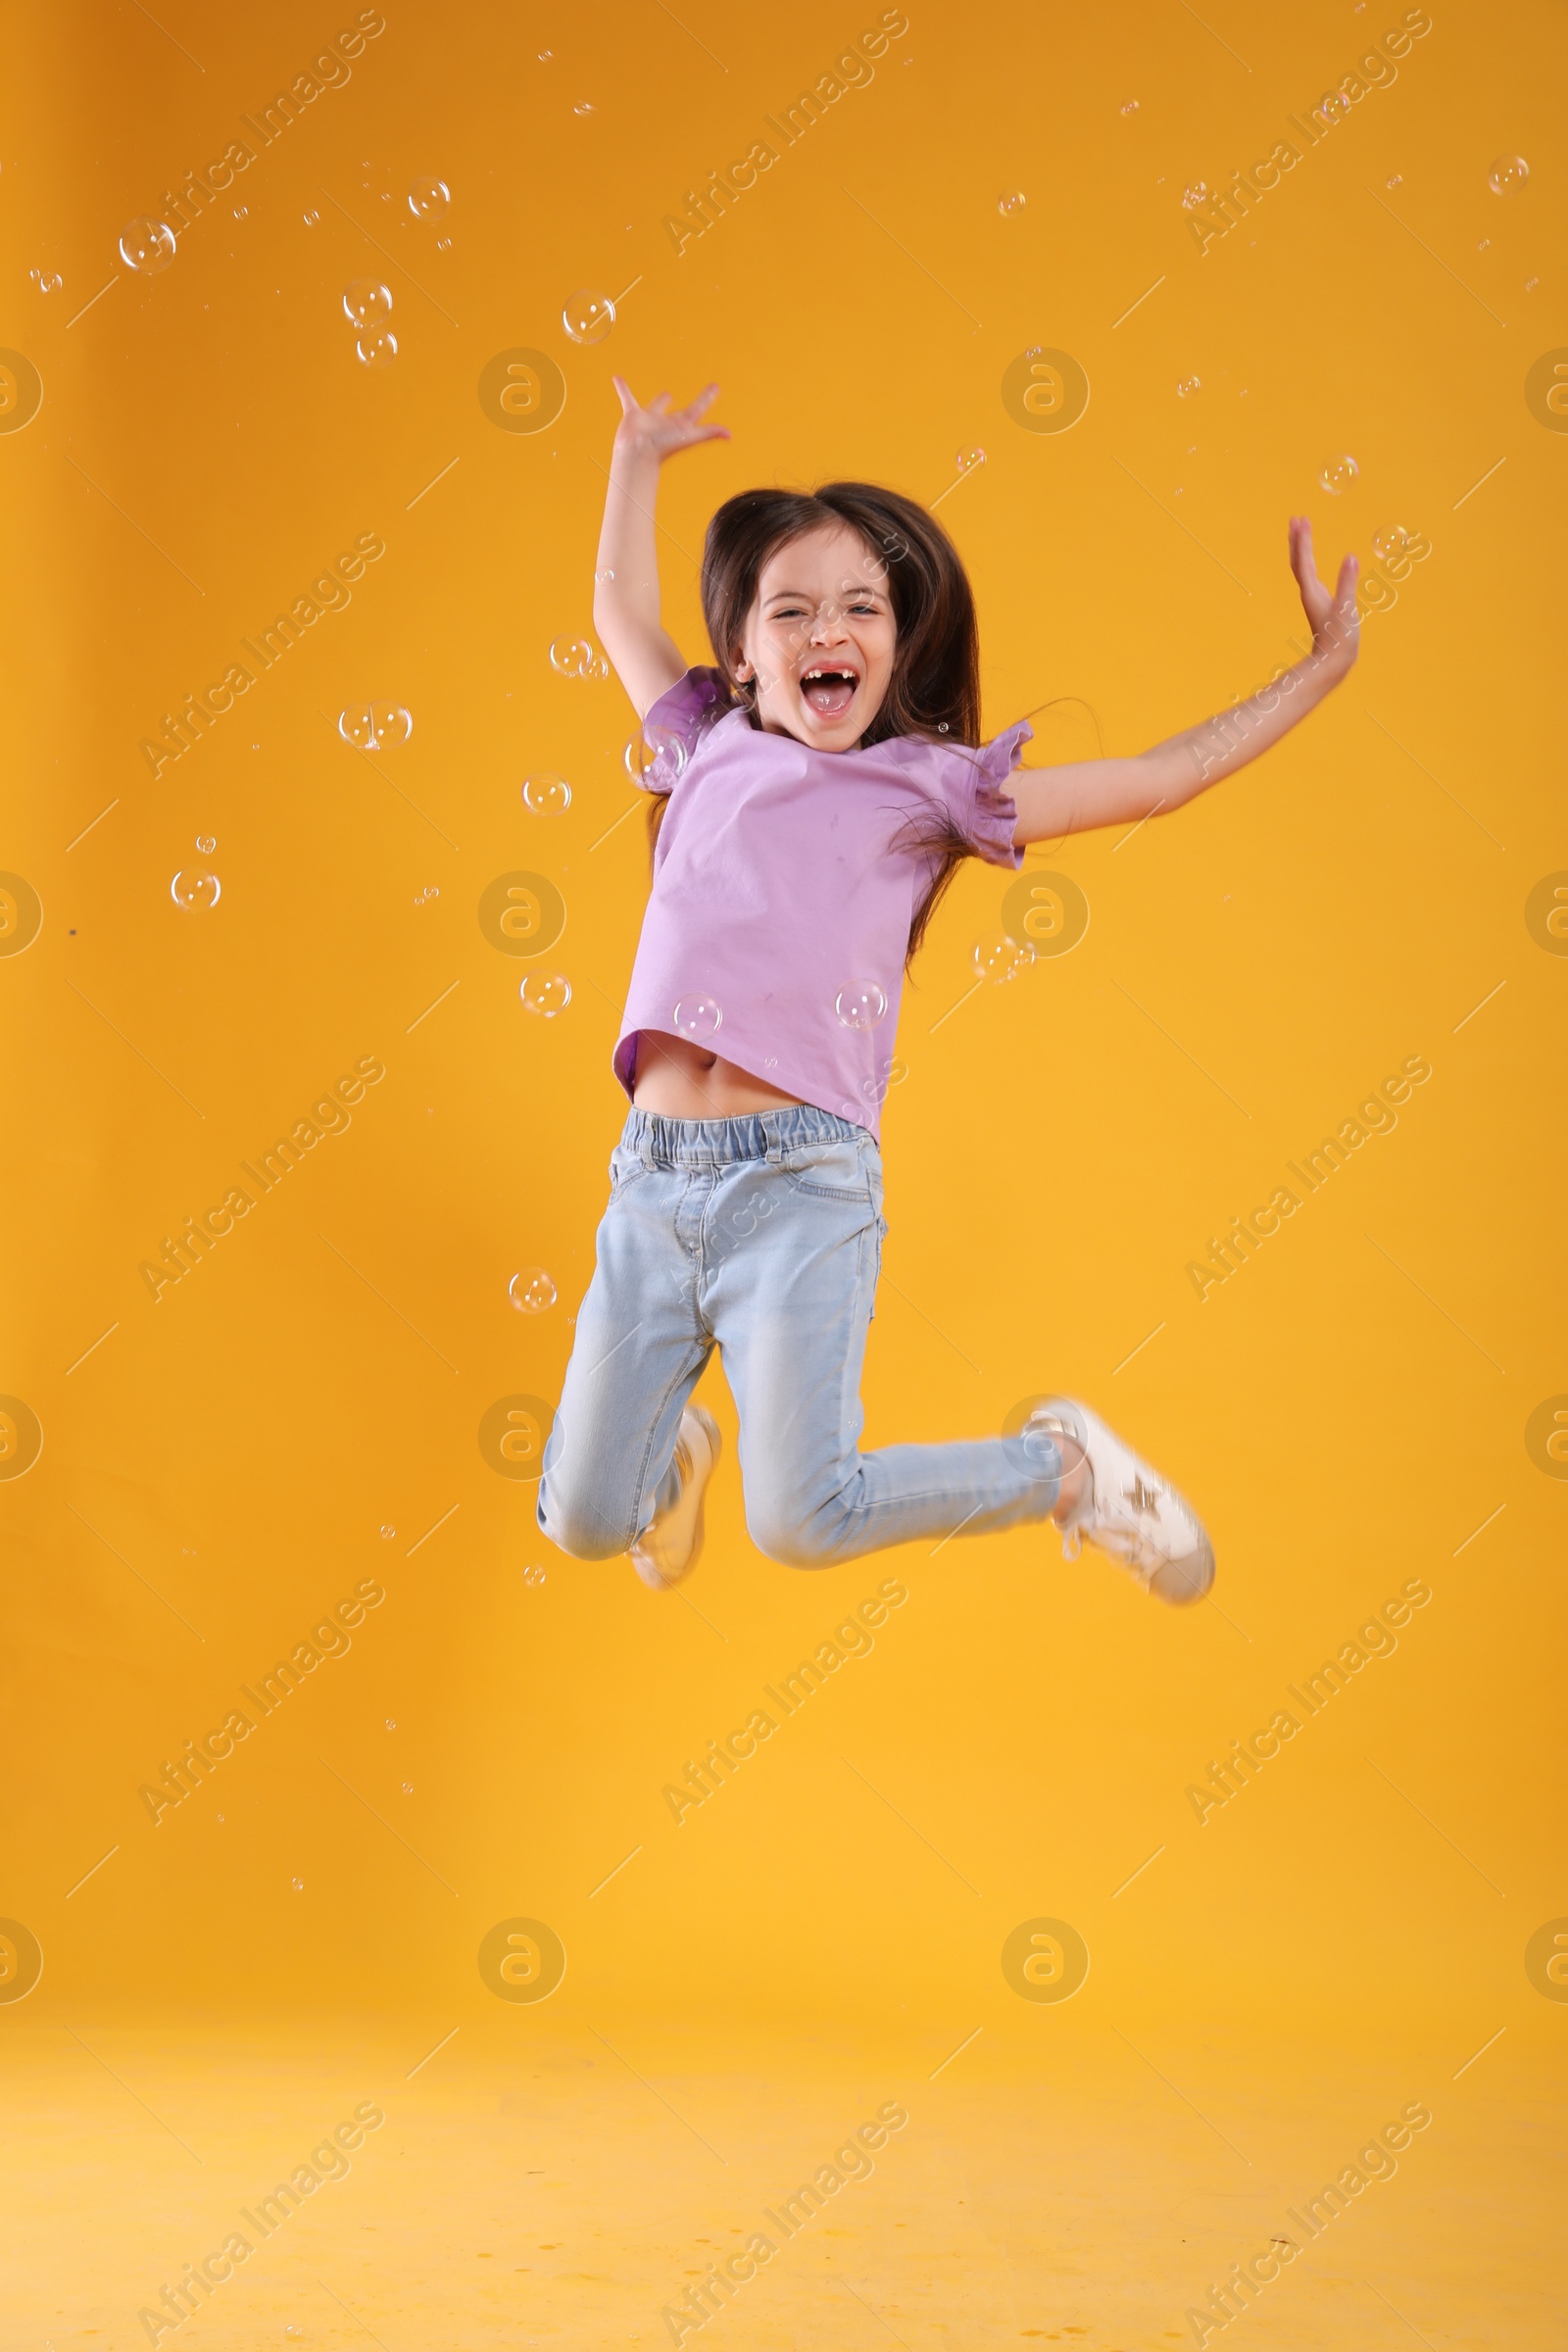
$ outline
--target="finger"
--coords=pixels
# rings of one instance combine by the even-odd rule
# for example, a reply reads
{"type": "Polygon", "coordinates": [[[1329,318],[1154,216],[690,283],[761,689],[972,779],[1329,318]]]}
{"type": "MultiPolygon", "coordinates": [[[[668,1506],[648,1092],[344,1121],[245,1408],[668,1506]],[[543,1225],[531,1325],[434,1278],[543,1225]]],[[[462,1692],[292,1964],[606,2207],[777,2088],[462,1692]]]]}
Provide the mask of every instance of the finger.
{"type": "Polygon", "coordinates": [[[1290,552],[1293,570],[1300,577],[1304,568],[1309,572],[1313,566],[1313,547],[1310,520],[1304,516],[1294,516],[1290,526],[1290,552]]]}
{"type": "Polygon", "coordinates": [[[701,418],[718,396],[719,386],[715,383],[710,383],[689,405],[686,414],[695,419],[701,418]]]}
{"type": "Polygon", "coordinates": [[[663,415],[668,414],[670,408],[671,396],[667,391],[662,391],[648,406],[649,410],[663,415]]]}
{"type": "Polygon", "coordinates": [[[1326,593],[1316,571],[1311,527],[1306,517],[1298,517],[1295,522],[1291,556],[1292,567],[1304,600],[1309,601],[1314,595],[1324,599],[1326,593]]]}
{"type": "Polygon", "coordinates": [[[637,410],[637,403],[627,383],[621,377],[612,375],[612,382],[620,399],[623,416],[629,416],[637,410]]]}
{"type": "Polygon", "coordinates": [[[1335,591],[1336,602],[1343,609],[1347,610],[1353,605],[1359,566],[1357,557],[1352,553],[1346,556],[1340,568],[1335,591]]]}

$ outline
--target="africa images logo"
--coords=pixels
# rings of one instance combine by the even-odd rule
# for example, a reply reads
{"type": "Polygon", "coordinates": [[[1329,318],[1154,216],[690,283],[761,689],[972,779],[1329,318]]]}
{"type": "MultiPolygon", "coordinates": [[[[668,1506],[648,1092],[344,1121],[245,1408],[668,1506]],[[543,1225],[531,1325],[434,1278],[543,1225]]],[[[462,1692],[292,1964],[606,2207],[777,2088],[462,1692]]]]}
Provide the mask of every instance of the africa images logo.
{"type": "Polygon", "coordinates": [[[378,1084],[386,1075],[384,1064],[374,1055],[361,1056],[352,1075],[338,1079],[336,1086],[312,1105],[311,1115],[299,1119],[287,1137],[280,1137],[269,1151],[258,1154],[262,1171],[244,1160],[239,1163],[254,1191],[238,1185],[231,1187],[223,1200],[200,1217],[187,1215],[177,1236],[165,1236],[157,1261],[143,1261],[139,1270],[155,1303],[160,1302],[164,1291],[184,1279],[265,1196],[272,1191],[325,1136],[346,1133],[352,1122],[349,1106],[364,1101],[367,1086],[378,1084]]]}
{"type": "Polygon", "coordinates": [[[1348,1117],[1313,1151],[1304,1154],[1305,1168],[1295,1161],[1285,1162],[1300,1192],[1288,1185],[1278,1185],[1267,1203],[1252,1210],[1249,1218],[1232,1215],[1228,1234],[1208,1237],[1208,1260],[1190,1260],[1185,1269],[1200,1301],[1206,1300],[1209,1291],[1238,1273],[1264,1242],[1281,1231],[1283,1223],[1328,1183],[1374,1135],[1392,1133],[1398,1123],[1396,1108],[1411,1100],[1413,1086],[1425,1084],[1432,1076],[1432,1065],[1420,1054],[1405,1056],[1398,1073],[1388,1078],[1357,1106],[1356,1116],[1348,1117]]]}
{"type": "Polygon", "coordinates": [[[686,191],[683,215],[666,215],[662,222],[678,256],[695,239],[704,235],[779,159],[782,152],[802,139],[849,90],[867,86],[875,76],[871,59],[883,56],[891,43],[909,29],[909,19],[901,9],[885,10],[877,27],[863,33],[834,61],[834,70],[818,76],[783,113],[783,122],[766,115],[763,120],[777,146],[765,137],[754,141],[745,157],[728,165],[727,175],[711,169],[703,186],[686,191]]]}

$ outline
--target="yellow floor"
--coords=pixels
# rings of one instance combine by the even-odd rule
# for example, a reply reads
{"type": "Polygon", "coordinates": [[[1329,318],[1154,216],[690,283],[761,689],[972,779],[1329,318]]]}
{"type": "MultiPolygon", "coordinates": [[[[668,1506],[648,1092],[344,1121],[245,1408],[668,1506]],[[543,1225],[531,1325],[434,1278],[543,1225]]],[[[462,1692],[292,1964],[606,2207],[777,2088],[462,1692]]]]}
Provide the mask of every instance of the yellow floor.
{"type": "Polygon", "coordinates": [[[776,2250],[706,2327],[681,2338],[745,2347],[987,2345],[1029,2339],[1130,2352],[1197,2341],[1189,2310],[1281,2236],[1304,2248],[1220,2335],[1257,2347],[1558,2349],[1563,2308],[1550,2245],[1560,2223],[1561,2089],[1497,2044],[1454,2079],[1467,2054],[1430,2047],[1248,2052],[1213,2034],[1185,2048],[1056,2037],[1035,2080],[998,2079],[977,2042],[931,2078],[927,2054],[778,2043],[765,2056],[622,2020],[607,2034],[550,2037],[530,2011],[472,2021],[426,2060],[440,2028],[427,2019],[203,2030],[90,2021],[12,2034],[2,2193],[11,2248],[5,2346],[130,2348],[151,2338],[138,2314],[237,2230],[253,2250],[203,2306],[157,2340],[218,2352],[383,2345],[386,2352],[473,2352],[487,2346],[668,2344],[676,2332],[664,2316],[713,2266],[760,2232],[776,2250]],[[384,2115],[347,2161],[263,2237],[257,2207],[360,2109],[384,2115]],[[1393,2163],[1307,2236],[1304,2208],[1409,2106],[1432,2115],[1393,2163]],[[844,2158],[844,2183],[787,2236],[777,2221],[783,2202],[885,2109],[907,2115],[871,2159],[844,2158]]]}

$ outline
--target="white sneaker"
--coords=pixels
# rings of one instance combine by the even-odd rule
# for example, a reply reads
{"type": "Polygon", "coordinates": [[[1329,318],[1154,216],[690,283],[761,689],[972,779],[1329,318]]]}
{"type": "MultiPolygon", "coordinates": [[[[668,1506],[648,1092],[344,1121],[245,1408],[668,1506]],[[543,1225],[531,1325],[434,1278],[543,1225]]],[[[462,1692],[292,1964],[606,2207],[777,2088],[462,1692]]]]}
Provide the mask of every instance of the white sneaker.
{"type": "Polygon", "coordinates": [[[1203,1598],[1214,1581],[1215,1561],[1209,1538],[1186,1498],[1119,1440],[1094,1413],[1074,1399],[1055,1397],[1038,1407],[1026,1428],[1067,1438],[1087,1459],[1090,1484],[1067,1522],[1061,1525],[1063,1557],[1075,1559],[1084,1538],[1125,1566],[1147,1591],[1178,1606],[1203,1598]]]}
{"type": "Polygon", "coordinates": [[[704,1540],[704,1502],[706,1487],[721,1451],[721,1435],[713,1416],[703,1406],[687,1406],[682,1413],[673,1459],[681,1483],[674,1502],[657,1514],[630,1552],[637,1573],[645,1584],[657,1592],[671,1589],[690,1573],[700,1557],[704,1540]]]}

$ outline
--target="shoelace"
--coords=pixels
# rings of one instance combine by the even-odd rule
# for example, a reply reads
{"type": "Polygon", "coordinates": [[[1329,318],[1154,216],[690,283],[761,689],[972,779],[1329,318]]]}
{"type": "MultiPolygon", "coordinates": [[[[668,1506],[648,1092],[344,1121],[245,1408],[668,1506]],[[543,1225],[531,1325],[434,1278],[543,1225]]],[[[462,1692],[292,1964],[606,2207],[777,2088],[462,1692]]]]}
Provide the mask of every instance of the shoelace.
{"type": "MultiPolygon", "coordinates": [[[[1137,1522],[1147,1515],[1159,1522],[1160,1489],[1144,1490],[1141,1473],[1135,1473],[1135,1491],[1118,1498],[1133,1508],[1134,1526],[1117,1525],[1102,1513],[1092,1463],[1089,1463],[1089,1490],[1069,1522],[1059,1526],[1064,1561],[1071,1562],[1080,1557],[1084,1536],[1133,1573],[1145,1587],[1171,1556],[1167,1549],[1151,1542],[1137,1522]]],[[[1058,1420],[1038,1421],[1035,1426],[1053,1435],[1073,1435],[1058,1420]]],[[[1177,1511],[1178,1521],[1185,1515],[1177,1511]]]]}

